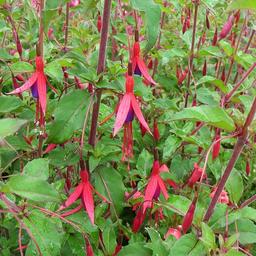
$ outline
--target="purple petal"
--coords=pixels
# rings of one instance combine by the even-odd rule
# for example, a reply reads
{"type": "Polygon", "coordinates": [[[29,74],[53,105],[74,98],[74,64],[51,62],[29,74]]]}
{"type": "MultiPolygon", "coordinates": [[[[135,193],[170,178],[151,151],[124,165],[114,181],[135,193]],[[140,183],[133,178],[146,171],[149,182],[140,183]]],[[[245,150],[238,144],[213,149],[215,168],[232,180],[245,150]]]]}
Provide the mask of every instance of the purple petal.
{"type": "Polygon", "coordinates": [[[32,96],[37,99],[39,98],[38,89],[37,80],[32,86],[31,88],[32,96]]]}
{"type": "Polygon", "coordinates": [[[160,192],[160,188],[158,184],[154,194],[153,199],[157,200],[159,197],[161,190],[160,192]]]}
{"type": "Polygon", "coordinates": [[[134,117],[134,112],[132,107],[130,107],[129,111],[126,118],[125,123],[127,123],[133,121],[134,117]]]}
{"type": "Polygon", "coordinates": [[[141,76],[141,74],[142,74],[140,69],[138,65],[136,64],[134,72],[134,74],[141,76]]]}

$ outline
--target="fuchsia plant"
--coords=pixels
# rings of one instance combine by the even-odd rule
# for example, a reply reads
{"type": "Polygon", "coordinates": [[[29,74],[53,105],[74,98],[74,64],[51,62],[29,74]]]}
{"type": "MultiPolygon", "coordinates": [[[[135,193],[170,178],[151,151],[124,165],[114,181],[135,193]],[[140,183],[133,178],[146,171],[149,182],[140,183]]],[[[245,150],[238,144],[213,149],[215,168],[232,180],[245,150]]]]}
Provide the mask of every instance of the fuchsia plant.
{"type": "Polygon", "coordinates": [[[239,254],[253,255],[255,248],[255,200],[254,190],[255,170],[255,114],[256,110],[255,87],[255,30],[252,25],[255,14],[241,0],[241,9],[237,10],[236,1],[215,3],[196,0],[186,1],[145,1],[110,1],[39,1],[10,1],[0,5],[1,23],[6,29],[0,30],[1,41],[0,60],[0,145],[1,149],[0,174],[0,212],[2,217],[0,227],[1,238],[0,249],[6,255],[50,255],[120,255],[200,255],[239,254]],[[35,55],[35,71],[29,76],[27,72],[35,55]],[[146,86],[136,85],[139,75],[146,86]],[[22,15],[25,10],[28,14],[25,19],[22,15]],[[124,91],[121,85],[125,77],[124,91]],[[47,84],[55,93],[48,90],[47,84]]]}

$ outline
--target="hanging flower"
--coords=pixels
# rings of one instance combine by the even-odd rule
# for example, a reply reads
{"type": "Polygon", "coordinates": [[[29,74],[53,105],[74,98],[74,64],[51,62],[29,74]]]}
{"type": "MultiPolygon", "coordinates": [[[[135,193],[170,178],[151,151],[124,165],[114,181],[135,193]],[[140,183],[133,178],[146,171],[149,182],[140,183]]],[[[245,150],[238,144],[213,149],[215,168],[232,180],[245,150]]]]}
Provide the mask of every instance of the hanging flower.
{"type": "Polygon", "coordinates": [[[249,175],[251,170],[250,163],[247,159],[246,164],[246,173],[248,177],[249,175]]]}
{"type": "Polygon", "coordinates": [[[160,164],[158,160],[155,160],[153,164],[152,172],[145,190],[144,202],[143,207],[143,212],[145,212],[147,208],[152,208],[152,200],[154,199],[158,199],[159,196],[161,191],[166,200],[167,200],[169,196],[167,191],[166,186],[163,180],[160,175],[163,172],[168,172],[168,167],[165,165],[160,166],[160,164]]]}
{"type": "MultiPolygon", "coordinates": [[[[45,116],[47,100],[47,89],[46,82],[47,84],[47,79],[44,73],[44,64],[43,60],[41,56],[37,56],[35,61],[36,63],[36,70],[30,78],[20,87],[7,94],[19,94],[29,89],[30,89],[34,98],[38,99],[41,109],[43,113],[43,116],[45,116]]],[[[51,89],[55,90],[53,87],[51,89]]]]}
{"type": "Polygon", "coordinates": [[[221,145],[220,138],[221,138],[220,135],[220,129],[217,128],[215,132],[215,136],[214,141],[215,142],[213,146],[212,156],[212,160],[215,160],[219,155],[221,145]]]}
{"type": "Polygon", "coordinates": [[[97,29],[99,33],[101,32],[102,24],[102,19],[100,13],[101,12],[98,12],[97,23],[97,29]]]}
{"type": "Polygon", "coordinates": [[[128,74],[126,78],[126,92],[120,102],[118,109],[114,126],[113,136],[115,136],[124,125],[124,132],[123,145],[122,149],[123,155],[122,160],[125,161],[133,156],[133,142],[132,123],[135,114],[141,124],[150,134],[151,132],[147,123],[144,118],[139,105],[137,101],[133,91],[134,87],[134,80],[131,74],[128,74]]]}
{"type": "Polygon", "coordinates": [[[81,183],[76,187],[74,191],[60,208],[59,210],[62,210],[68,207],[73,204],[76,200],[80,198],[81,200],[81,205],[80,205],[74,209],[68,212],[63,214],[62,216],[67,216],[72,214],[78,211],[83,207],[86,211],[92,224],[94,224],[94,206],[93,193],[92,193],[94,189],[89,180],[89,174],[87,170],[82,170],[81,172],[80,170],[81,183]]]}
{"type": "Polygon", "coordinates": [[[174,228],[169,228],[167,232],[164,237],[165,241],[170,235],[174,236],[177,240],[181,237],[181,227],[176,228],[178,229],[174,228]]]}
{"type": "Polygon", "coordinates": [[[138,75],[141,76],[141,75],[143,76],[145,80],[151,84],[155,85],[157,84],[150,75],[148,71],[148,69],[140,53],[140,45],[138,39],[138,31],[136,31],[135,34],[135,42],[133,47],[133,51],[132,62],[133,73],[138,75]]]}
{"type": "Polygon", "coordinates": [[[197,197],[195,196],[187,212],[184,217],[182,225],[182,229],[184,234],[186,234],[189,228],[191,227],[193,220],[196,207],[197,197]]]}
{"type": "MultiPolygon", "coordinates": [[[[229,204],[229,198],[227,192],[224,190],[223,190],[220,195],[217,202],[220,203],[225,204],[229,204]]],[[[213,198],[216,192],[217,187],[215,187],[211,193],[210,196],[210,198],[213,198]]]]}
{"type": "Polygon", "coordinates": [[[219,36],[219,40],[223,39],[228,35],[231,30],[232,29],[234,16],[232,14],[228,19],[226,23],[224,25],[221,31],[219,36]]]}
{"type": "Polygon", "coordinates": [[[212,46],[216,46],[218,39],[218,30],[216,26],[215,31],[212,42],[212,46]]]}
{"type": "Polygon", "coordinates": [[[80,4],[80,0],[73,0],[69,2],[69,7],[72,7],[70,8],[75,7],[76,7],[80,4]]]}
{"type": "MultiPolygon", "coordinates": [[[[202,172],[203,174],[203,169],[199,167],[197,163],[196,164],[195,162],[193,171],[192,173],[188,181],[187,180],[187,185],[192,188],[194,184],[200,180],[201,178],[202,172]]],[[[204,173],[203,178],[204,179],[208,178],[207,177],[206,173],[204,173]]]]}

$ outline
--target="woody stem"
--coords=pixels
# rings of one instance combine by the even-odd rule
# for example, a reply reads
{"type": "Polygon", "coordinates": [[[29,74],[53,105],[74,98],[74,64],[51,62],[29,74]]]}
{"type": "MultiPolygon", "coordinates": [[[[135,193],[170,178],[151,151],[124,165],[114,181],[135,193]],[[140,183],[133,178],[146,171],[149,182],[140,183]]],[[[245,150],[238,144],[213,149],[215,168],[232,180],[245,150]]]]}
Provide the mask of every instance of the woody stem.
{"type": "Polygon", "coordinates": [[[188,91],[190,86],[192,71],[193,71],[193,67],[194,51],[195,40],[196,32],[197,17],[199,4],[199,1],[195,1],[194,19],[193,22],[193,29],[192,40],[190,54],[189,59],[188,72],[187,87],[187,91],[185,97],[185,107],[187,107],[188,103],[189,91],[188,91]]]}
{"type": "MultiPolygon", "coordinates": [[[[104,71],[105,67],[106,48],[107,44],[108,36],[108,32],[110,20],[111,2],[111,0],[105,0],[104,2],[104,6],[102,24],[101,34],[100,45],[98,60],[97,73],[98,75],[102,73],[104,71]]],[[[100,104],[101,99],[102,91],[101,89],[96,89],[96,101],[93,105],[93,109],[92,116],[91,126],[89,138],[89,144],[93,146],[94,148],[95,144],[97,127],[100,104]]]]}
{"type": "Polygon", "coordinates": [[[218,185],[215,193],[204,217],[204,221],[206,222],[209,220],[213,213],[215,207],[220,195],[223,190],[228,179],[234,166],[240,155],[246,143],[248,135],[248,128],[252,122],[256,111],[256,97],[255,97],[249,113],[246,120],[241,133],[234,148],[233,153],[226,168],[222,177],[218,185]]]}

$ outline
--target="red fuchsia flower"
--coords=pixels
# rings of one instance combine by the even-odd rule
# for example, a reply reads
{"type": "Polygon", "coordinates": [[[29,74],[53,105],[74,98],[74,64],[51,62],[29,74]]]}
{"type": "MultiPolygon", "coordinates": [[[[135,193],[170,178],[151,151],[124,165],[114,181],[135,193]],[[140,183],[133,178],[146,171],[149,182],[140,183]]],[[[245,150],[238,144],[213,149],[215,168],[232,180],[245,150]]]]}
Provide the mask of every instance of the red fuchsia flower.
{"type": "Polygon", "coordinates": [[[37,13],[38,14],[39,14],[40,8],[40,0],[31,0],[31,4],[33,8],[34,8],[37,13]]]}
{"type": "Polygon", "coordinates": [[[247,159],[246,164],[246,173],[248,177],[249,175],[251,170],[250,163],[247,159]]]}
{"type": "Polygon", "coordinates": [[[94,224],[94,204],[93,193],[92,193],[94,189],[89,180],[89,174],[87,170],[81,170],[80,172],[81,182],[75,189],[74,191],[60,208],[59,210],[62,210],[68,207],[73,204],[76,200],[80,198],[81,200],[81,205],[80,205],[76,208],[68,212],[63,214],[62,216],[67,216],[72,214],[78,211],[83,207],[85,209],[92,224],[94,224]]]}
{"type": "Polygon", "coordinates": [[[115,251],[113,255],[114,256],[119,255],[117,254],[121,251],[122,247],[122,244],[118,243],[116,246],[115,251]]]}
{"type": "Polygon", "coordinates": [[[36,70],[30,78],[20,87],[9,93],[7,94],[19,94],[29,89],[31,89],[31,90],[33,97],[39,100],[39,103],[44,116],[45,116],[47,100],[47,94],[46,96],[47,89],[46,82],[47,84],[47,79],[44,73],[44,65],[43,60],[41,56],[37,56],[35,62],[36,60],[36,70]]]}
{"type": "MultiPolygon", "coordinates": [[[[220,195],[217,202],[220,203],[225,204],[229,204],[230,200],[229,202],[229,198],[227,192],[224,190],[223,190],[220,195]]],[[[215,187],[212,192],[211,191],[210,197],[213,198],[216,192],[217,187],[215,187]]]]}
{"type": "Polygon", "coordinates": [[[219,40],[223,39],[230,33],[231,29],[232,29],[234,16],[232,14],[228,19],[226,23],[224,25],[221,31],[219,36],[219,40]]]}
{"type": "MultiPolygon", "coordinates": [[[[181,85],[186,78],[188,72],[188,68],[186,66],[186,68],[183,72],[182,69],[180,69],[179,74],[178,81],[178,85],[181,85]]],[[[177,76],[177,73],[176,74],[177,76]]]]}
{"type": "Polygon", "coordinates": [[[135,217],[133,221],[132,227],[132,231],[135,233],[139,231],[140,228],[143,223],[146,216],[146,212],[147,211],[143,212],[143,208],[142,207],[138,207],[140,208],[138,209],[135,217]]]}
{"type": "Polygon", "coordinates": [[[174,236],[177,240],[181,237],[182,234],[181,233],[181,227],[176,228],[178,229],[173,228],[169,228],[167,232],[164,237],[165,241],[170,235],[174,236]]]}
{"type": "Polygon", "coordinates": [[[102,19],[100,13],[101,12],[98,12],[97,23],[97,29],[99,33],[101,32],[102,24],[102,19]]]}
{"type": "Polygon", "coordinates": [[[76,6],[80,5],[80,0],[73,0],[69,2],[69,7],[73,8],[71,7],[78,7],[76,6]]]}
{"type": "MultiPolygon", "coordinates": [[[[201,178],[203,171],[203,169],[199,167],[197,163],[195,163],[194,166],[194,168],[190,177],[188,181],[187,180],[187,185],[192,188],[196,182],[198,182],[201,178]]],[[[207,177],[206,173],[204,173],[203,178],[204,179],[208,178],[207,177]]]]}
{"type": "Polygon", "coordinates": [[[145,212],[147,208],[152,208],[152,203],[153,199],[157,200],[158,199],[161,192],[166,200],[167,200],[169,196],[164,182],[160,175],[163,172],[167,172],[169,171],[167,166],[165,165],[160,166],[160,164],[158,160],[155,160],[153,164],[152,172],[149,179],[148,183],[145,190],[144,202],[143,207],[143,213],[145,212]]]}
{"type": "Polygon", "coordinates": [[[204,64],[202,71],[202,75],[205,76],[207,73],[207,62],[205,59],[204,64]]]}
{"type": "Polygon", "coordinates": [[[148,69],[140,53],[140,45],[138,39],[138,31],[136,31],[135,34],[135,42],[133,47],[132,66],[133,73],[140,76],[142,75],[146,81],[153,85],[155,85],[157,84],[150,75],[148,71],[148,69]]]}
{"type": "Polygon", "coordinates": [[[216,26],[215,31],[212,42],[212,46],[216,46],[218,39],[218,30],[216,26]]]}
{"type": "MultiPolygon", "coordinates": [[[[123,153],[122,160],[125,161],[133,156],[133,142],[132,123],[135,114],[141,124],[150,134],[151,132],[147,123],[144,118],[139,105],[137,101],[133,91],[134,87],[134,80],[131,74],[128,74],[126,78],[126,92],[120,102],[118,109],[114,126],[113,136],[115,136],[124,125],[124,130],[123,147],[122,149],[123,153]]],[[[131,67],[131,63],[129,66],[131,67]]]]}
{"type": "Polygon", "coordinates": [[[234,15],[234,23],[237,25],[240,19],[240,10],[238,10],[234,15]]]}
{"type": "Polygon", "coordinates": [[[215,144],[213,146],[212,156],[212,160],[215,160],[219,155],[221,143],[220,140],[221,136],[220,138],[220,129],[217,128],[215,132],[215,139],[214,137],[215,144]]]}
{"type": "Polygon", "coordinates": [[[188,230],[191,226],[193,221],[195,210],[196,208],[197,196],[195,196],[187,212],[184,217],[182,225],[182,229],[184,234],[186,234],[188,230]]]}

